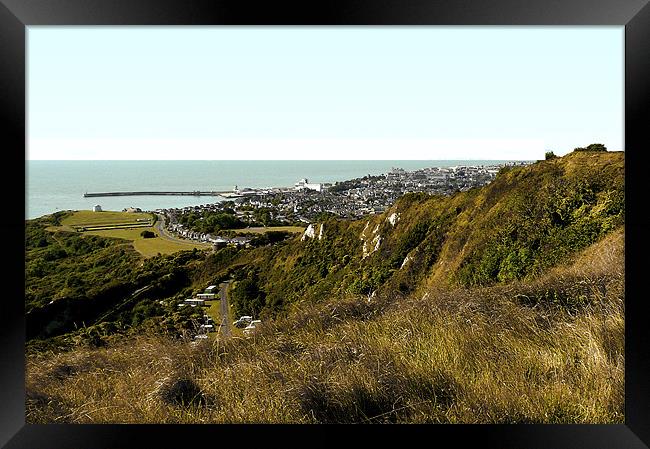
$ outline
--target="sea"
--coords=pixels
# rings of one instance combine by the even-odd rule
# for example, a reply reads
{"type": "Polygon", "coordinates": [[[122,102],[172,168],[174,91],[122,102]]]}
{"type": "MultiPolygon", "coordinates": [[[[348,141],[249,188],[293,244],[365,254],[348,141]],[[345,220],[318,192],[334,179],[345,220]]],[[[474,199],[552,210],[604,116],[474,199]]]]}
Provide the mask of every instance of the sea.
{"type": "Polygon", "coordinates": [[[130,191],[223,191],[246,187],[255,188],[290,187],[304,177],[313,183],[337,182],[370,175],[386,174],[393,168],[401,168],[408,171],[429,167],[450,167],[460,165],[490,165],[510,162],[502,160],[448,160],[428,161],[422,160],[392,161],[388,160],[322,161],[305,160],[297,161],[274,160],[268,161],[199,161],[195,160],[187,161],[130,161],[120,160],[54,161],[36,160],[26,162],[25,219],[31,219],[63,210],[92,210],[93,206],[100,205],[102,209],[119,211],[128,207],[136,207],[146,211],[164,208],[176,208],[225,201],[223,197],[201,196],[129,196],[84,198],[83,193],[130,191]]]}

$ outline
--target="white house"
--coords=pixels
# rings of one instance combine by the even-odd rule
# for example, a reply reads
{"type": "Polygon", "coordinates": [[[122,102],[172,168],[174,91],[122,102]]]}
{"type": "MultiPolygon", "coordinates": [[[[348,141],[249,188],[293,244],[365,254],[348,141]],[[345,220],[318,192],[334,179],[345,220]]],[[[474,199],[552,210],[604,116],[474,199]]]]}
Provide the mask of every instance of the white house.
{"type": "Polygon", "coordinates": [[[195,296],[199,299],[207,300],[211,300],[215,298],[215,294],[213,293],[200,293],[195,296]]]}
{"type": "Polygon", "coordinates": [[[323,184],[321,183],[309,183],[307,178],[304,178],[294,184],[295,190],[304,190],[308,189],[310,190],[314,190],[318,192],[322,192],[323,188],[323,184]]]}

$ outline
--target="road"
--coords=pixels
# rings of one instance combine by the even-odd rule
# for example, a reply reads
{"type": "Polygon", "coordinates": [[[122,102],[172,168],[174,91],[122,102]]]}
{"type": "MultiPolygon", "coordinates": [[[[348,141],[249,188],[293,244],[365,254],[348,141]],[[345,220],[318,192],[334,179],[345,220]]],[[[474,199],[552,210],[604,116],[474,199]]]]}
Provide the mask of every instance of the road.
{"type": "MultiPolygon", "coordinates": [[[[221,328],[223,337],[231,337],[231,325],[229,314],[229,305],[227,291],[229,285],[231,281],[228,281],[220,284],[220,307],[222,319],[221,328]]],[[[180,239],[168,234],[164,226],[164,215],[160,214],[156,214],[158,219],[154,226],[159,233],[161,238],[174,242],[187,243],[189,242],[186,240],[180,239]]]]}
{"type": "Polygon", "coordinates": [[[227,290],[231,281],[220,283],[220,302],[222,322],[221,328],[222,332],[222,336],[227,338],[231,336],[231,324],[229,314],[229,307],[227,290]]]}
{"type": "Polygon", "coordinates": [[[161,238],[175,243],[191,244],[196,242],[190,240],[182,239],[175,237],[167,232],[164,226],[165,224],[164,215],[160,214],[156,214],[158,218],[154,226],[154,227],[158,232],[161,238]]]}

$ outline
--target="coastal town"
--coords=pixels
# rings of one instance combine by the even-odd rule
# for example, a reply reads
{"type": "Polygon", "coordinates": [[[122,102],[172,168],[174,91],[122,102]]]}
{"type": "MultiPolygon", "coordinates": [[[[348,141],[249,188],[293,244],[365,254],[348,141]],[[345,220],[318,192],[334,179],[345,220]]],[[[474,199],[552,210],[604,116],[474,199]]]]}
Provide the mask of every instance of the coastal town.
{"type": "Polygon", "coordinates": [[[374,176],[368,175],[360,178],[334,183],[321,183],[311,182],[307,179],[301,179],[291,187],[279,187],[259,189],[234,187],[232,193],[223,194],[225,201],[181,208],[159,209],[154,212],[165,217],[167,231],[180,238],[210,243],[218,247],[226,245],[246,246],[253,238],[246,232],[247,228],[271,226],[306,226],[313,222],[330,216],[346,219],[358,219],[370,214],[382,213],[405,193],[422,192],[432,194],[447,195],[485,185],[492,181],[503,167],[525,165],[532,162],[522,161],[490,165],[461,165],[449,167],[433,167],[410,171],[393,167],[389,173],[374,176]],[[190,225],[189,216],[203,220],[211,214],[229,214],[238,225],[229,230],[219,229],[219,233],[201,231],[199,227],[190,225]]]}

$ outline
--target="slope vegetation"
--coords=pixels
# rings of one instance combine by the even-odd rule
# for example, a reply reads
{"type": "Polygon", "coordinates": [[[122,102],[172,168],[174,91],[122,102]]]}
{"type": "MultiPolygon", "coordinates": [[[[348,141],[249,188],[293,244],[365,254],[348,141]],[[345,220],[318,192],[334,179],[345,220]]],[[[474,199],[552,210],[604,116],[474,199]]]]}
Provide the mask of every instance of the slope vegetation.
{"type": "MultiPolygon", "coordinates": [[[[50,269],[97,259],[89,272],[75,272],[86,289],[70,284],[68,296],[53,299],[55,304],[66,304],[72,295],[93,305],[94,328],[102,324],[95,307],[133,325],[122,337],[60,351],[32,351],[27,359],[27,421],[32,422],[302,422],[620,423],[624,421],[624,154],[578,152],[562,157],[503,171],[491,185],[446,197],[406,194],[388,212],[357,222],[331,220],[314,224],[309,232],[281,242],[250,249],[225,248],[207,255],[194,252],[150,259],[137,266],[114,240],[58,234],[63,241],[39,240],[46,222],[28,229],[32,235],[28,270],[47,252],[54,251],[52,266],[41,267],[54,283],[61,280],[50,269]],[[232,277],[231,301],[236,313],[263,317],[263,326],[252,338],[212,339],[198,343],[178,336],[178,329],[169,320],[178,298],[232,277]],[[93,279],[109,279],[111,264],[116,281],[126,290],[115,296],[102,288],[90,296],[93,279]],[[121,310],[110,311],[134,290],[152,285],[150,290],[121,310]]],[[[45,336],[69,329],[80,317],[71,320],[72,306],[58,313],[61,323],[48,331],[34,324],[34,335],[45,336]]],[[[31,302],[45,318],[49,298],[42,284],[32,279],[31,302]]]]}
{"type": "Polygon", "coordinates": [[[549,268],[571,259],[572,255],[599,240],[624,222],[624,153],[574,152],[564,157],[539,162],[530,166],[503,170],[490,185],[448,197],[413,194],[405,195],[387,212],[364,221],[348,222],[333,220],[314,224],[314,237],[295,238],[287,244],[261,248],[241,253],[227,265],[213,271],[206,271],[196,281],[200,283],[229,277],[254,283],[251,295],[238,295],[237,310],[243,314],[273,315],[304,301],[320,301],[333,296],[343,298],[350,295],[389,292],[407,294],[432,287],[485,286],[536,277],[549,268]]]}
{"type": "Polygon", "coordinates": [[[624,390],[623,233],[620,229],[581,253],[574,264],[557,267],[532,281],[478,288],[427,291],[421,296],[402,297],[378,295],[373,299],[352,298],[300,305],[292,316],[267,323],[262,332],[249,339],[216,340],[197,344],[144,335],[99,349],[84,348],[59,354],[34,354],[27,361],[27,422],[116,423],[281,422],[536,423],[623,423],[624,390]]]}

